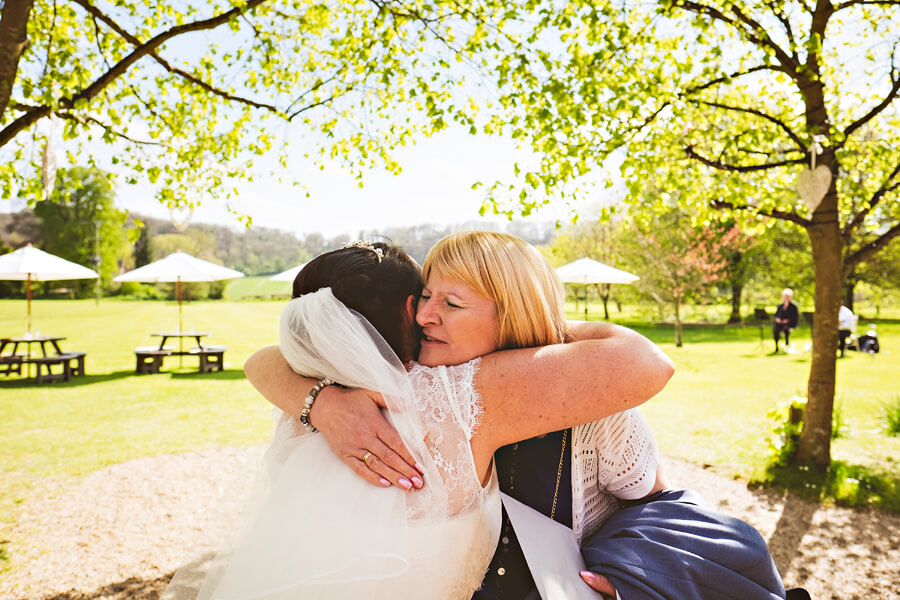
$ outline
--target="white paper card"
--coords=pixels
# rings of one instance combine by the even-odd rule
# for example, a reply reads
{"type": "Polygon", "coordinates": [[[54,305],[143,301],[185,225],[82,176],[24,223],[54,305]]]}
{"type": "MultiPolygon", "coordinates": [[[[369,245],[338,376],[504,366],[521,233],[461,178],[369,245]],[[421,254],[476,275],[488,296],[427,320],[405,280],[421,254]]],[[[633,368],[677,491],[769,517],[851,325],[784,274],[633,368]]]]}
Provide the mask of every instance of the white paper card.
{"type": "Polygon", "coordinates": [[[541,513],[501,492],[502,500],[522,548],[527,563],[543,600],[596,600],[603,598],[601,594],[591,589],[580,577],[580,571],[586,568],[572,529],[547,517],[541,513]]]}

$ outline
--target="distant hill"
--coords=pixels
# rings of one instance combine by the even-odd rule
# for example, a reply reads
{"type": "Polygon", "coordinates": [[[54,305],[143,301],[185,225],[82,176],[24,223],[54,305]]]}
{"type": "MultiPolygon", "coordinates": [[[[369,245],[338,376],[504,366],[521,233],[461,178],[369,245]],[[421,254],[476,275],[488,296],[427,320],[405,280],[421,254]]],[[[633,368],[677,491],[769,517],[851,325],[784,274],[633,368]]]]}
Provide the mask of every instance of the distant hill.
{"type": "MultiPolygon", "coordinates": [[[[214,256],[226,266],[243,272],[248,276],[274,274],[302,263],[324,252],[339,248],[345,242],[351,241],[347,235],[329,238],[317,233],[300,236],[274,229],[261,227],[235,231],[226,226],[192,222],[184,232],[199,231],[215,241],[214,256]]],[[[392,227],[377,231],[365,231],[365,239],[388,241],[402,247],[421,264],[430,248],[440,239],[452,232],[470,229],[504,229],[535,244],[546,244],[551,242],[556,232],[552,223],[533,224],[511,223],[504,228],[482,221],[472,221],[453,225],[424,224],[408,227],[392,227]]],[[[17,248],[30,241],[40,247],[40,221],[29,208],[15,213],[0,213],[0,239],[6,246],[17,248]]],[[[132,218],[142,221],[149,237],[179,233],[178,229],[168,220],[131,213],[132,218]]],[[[260,291],[261,296],[272,292],[260,291]]]]}

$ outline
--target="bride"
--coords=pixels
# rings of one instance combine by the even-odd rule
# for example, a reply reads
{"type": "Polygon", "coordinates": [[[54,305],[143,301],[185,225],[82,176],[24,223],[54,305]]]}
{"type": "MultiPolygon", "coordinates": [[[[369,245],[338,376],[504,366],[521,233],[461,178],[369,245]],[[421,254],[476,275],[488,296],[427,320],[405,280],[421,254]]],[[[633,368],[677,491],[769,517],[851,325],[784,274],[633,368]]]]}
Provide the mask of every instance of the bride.
{"type": "MultiPolygon", "coordinates": [[[[500,446],[620,412],[650,398],[664,386],[672,372],[671,362],[648,340],[629,330],[597,324],[596,339],[495,353],[457,366],[431,368],[411,362],[419,350],[419,335],[414,325],[416,302],[423,286],[419,266],[400,250],[389,245],[364,243],[322,255],[307,264],[294,282],[294,296],[281,318],[280,350],[294,371],[316,378],[297,419],[282,414],[266,458],[271,484],[263,505],[233,550],[223,553],[201,589],[201,598],[388,598],[401,597],[467,599],[480,584],[499,535],[500,508],[492,455],[500,446]],[[314,430],[308,416],[319,392],[335,383],[376,391],[429,485],[408,494],[397,488],[374,489],[343,466],[321,435],[299,435],[314,430]]],[[[508,266],[511,286],[518,280],[545,294],[536,296],[527,316],[498,315],[495,303],[472,289],[442,289],[439,301],[457,316],[442,339],[425,339],[430,352],[445,352],[470,338],[483,338],[486,329],[496,334],[486,353],[500,346],[500,332],[511,320],[530,320],[530,346],[561,338],[566,324],[542,316],[554,314],[540,305],[558,298],[558,284],[545,260],[527,243],[508,266]]],[[[369,450],[354,458],[366,465],[373,455],[369,450]]]]}

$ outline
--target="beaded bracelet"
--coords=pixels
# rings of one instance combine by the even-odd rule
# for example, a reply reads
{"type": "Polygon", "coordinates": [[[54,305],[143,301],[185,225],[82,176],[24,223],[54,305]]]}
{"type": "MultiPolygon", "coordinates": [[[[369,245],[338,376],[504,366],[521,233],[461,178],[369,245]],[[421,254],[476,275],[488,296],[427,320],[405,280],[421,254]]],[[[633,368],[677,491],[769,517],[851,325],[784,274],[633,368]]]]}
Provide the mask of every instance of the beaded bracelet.
{"type": "Polygon", "coordinates": [[[312,432],[318,431],[311,423],[309,418],[312,406],[320,392],[326,387],[334,384],[334,381],[326,378],[319,381],[310,391],[305,400],[304,407],[301,412],[299,418],[300,423],[308,430],[312,432]]]}

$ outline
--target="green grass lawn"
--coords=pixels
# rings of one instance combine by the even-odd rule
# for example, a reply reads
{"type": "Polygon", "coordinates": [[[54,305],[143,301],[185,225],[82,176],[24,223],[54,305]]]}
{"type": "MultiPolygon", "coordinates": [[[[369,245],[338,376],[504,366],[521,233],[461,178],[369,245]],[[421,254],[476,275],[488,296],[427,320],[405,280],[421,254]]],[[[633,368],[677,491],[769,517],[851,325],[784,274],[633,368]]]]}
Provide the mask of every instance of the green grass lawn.
{"type": "Polygon", "coordinates": [[[268,280],[270,276],[266,276],[253,276],[240,278],[235,280],[228,284],[225,294],[226,299],[234,301],[246,299],[270,299],[273,297],[283,297],[287,298],[291,295],[292,282],[273,282],[268,280]]]}
{"type": "MultiPolygon", "coordinates": [[[[97,307],[93,300],[41,300],[33,302],[34,330],[65,337],[62,349],[87,351],[86,377],[41,386],[17,377],[0,377],[0,525],[13,521],[19,503],[36,492],[41,481],[77,477],[115,463],[146,456],[263,443],[270,433],[270,409],[244,378],[241,365],[254,350],[277,341],[277,320],[284,302],[195,302],[184,304],[184,327],[213,332],[208,343],[227,346],[225,371],[198,375],[195,357],[185,357],[182,370],[176,357],[166,359],[164,374],[135,375],[134,346],[154,344],[151,332],[177,327],[177,305],[173,302],[105,299],[97,307]]],[[[767,454],[767,411],[784,398],[805,393],[810,357],[809,353],[770,355],[772,344],[768,327],[763,328],[763,346],[758,327],[686,326],[684,348],[674,348],[671,325],[652,325],[637,312],[611,316],[651,337],[673,358],[678,371],[666,389],[642,408],[664,453],[700,464],[708,464],[725,473],[759,477],[767,454]]],[[[880,418],[881,407],[898,399],[897,375],[900,371],[900,320],[878,322],[882,351],[877,357],[850,352],[838,365],[837,395],[847,433],[833,444],[833,458],[897,480],[900,438],[885,436],[880,418]]],[[[20,300],[0,300],[0,336],[24,333],[26,304],[20,300]]],[[[791,339],[801,351],[809,340],[809,326],[802,326],[791,339]]],[[[700,306],[690,317],[701,319],[710,309],[700,306]]],[[[591,318],[599,317],[599,306],[592,306],[591,318]]],[[[572,318],[584,316],[570,305],[572,318]]]]}

